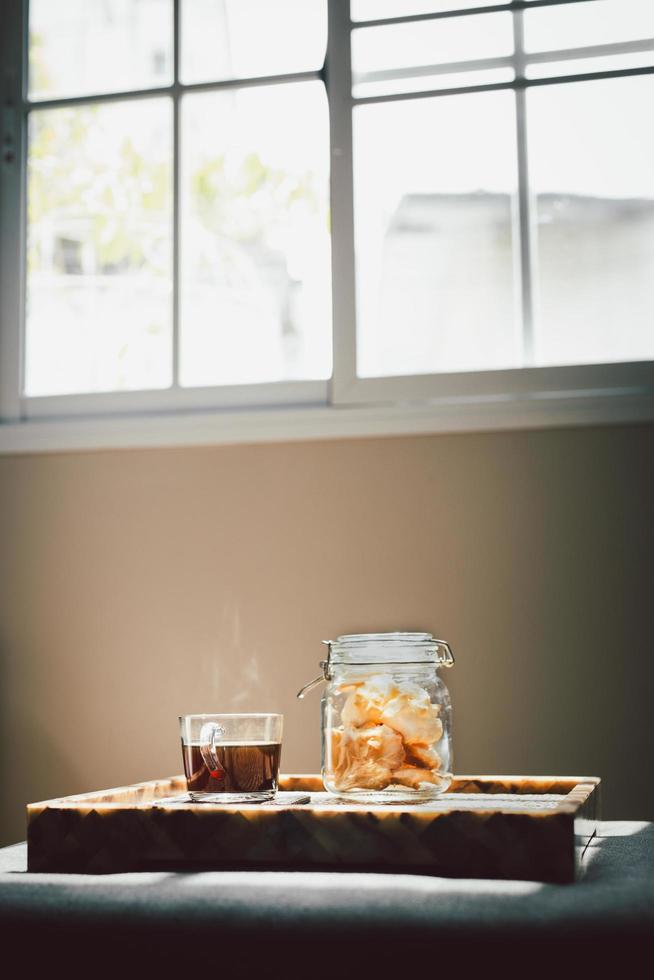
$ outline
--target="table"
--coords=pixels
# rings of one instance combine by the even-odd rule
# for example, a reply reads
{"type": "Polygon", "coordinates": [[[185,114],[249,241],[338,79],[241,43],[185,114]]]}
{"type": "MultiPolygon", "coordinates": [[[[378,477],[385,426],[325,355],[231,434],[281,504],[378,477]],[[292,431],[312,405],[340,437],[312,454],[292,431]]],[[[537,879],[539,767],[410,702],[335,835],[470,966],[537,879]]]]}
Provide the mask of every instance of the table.
{"type": "Polygon", "coordinates": [[[155,872],[100,876],[26,873],[26,844],[0,849],[0,937],[3,960],[17,952],[36,969],[66,962],[77,976],[82,966],[93,965],[92,974],[146,969],[148,976],[176,975],[190,970],[232,977],[290,977],[356,978],[361,980],[413,973],[436,977],[441,968],[483,968],[484,977],[503,963],[507,976],[568,975],[574,964],[591,977],[617,968],[628,975],[644,972],[633,959],[641,949],[654,953],[654,823],[607,822],[589,847],[587,869],[583,879],[572,885],[545,885],[531,882],[452,879],[418,875],[329,872],[155,872]]]}

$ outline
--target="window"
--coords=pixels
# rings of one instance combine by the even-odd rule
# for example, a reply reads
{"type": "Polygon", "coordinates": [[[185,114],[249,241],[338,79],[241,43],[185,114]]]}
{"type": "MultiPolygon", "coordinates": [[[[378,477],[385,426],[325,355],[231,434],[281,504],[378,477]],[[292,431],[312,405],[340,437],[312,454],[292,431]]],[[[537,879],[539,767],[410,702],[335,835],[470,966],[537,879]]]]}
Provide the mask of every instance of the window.
{"type": "Polygon", "coordinates": [[[649,0],[523,0],[493,4],[478,0],[93,0],[7,0],[3,7],[4,87],[0,286],[0,416],[15,431],[46,419],[167,417],[181,411],[211,413],[223,431],[247,410],[268,411],[270,434],[281,417],[301,419],[302,434],[365,430],[373,413],[381,418],[375,432],[654,416],[654,132],[647,109],[654,93],[654,8],[649,0]]]}
{"type": "Polygon", "coordinates": [[[329,124],[325,91],[320,75],[326,48],[326,11],[321,0],[283,0],[276,4],[254,0],[30,0],[25,110],[26,192],[26,246],[21,398],[26,414],[145,407],[187,407],[201,387],[203,397],[229,402],[229,387],[249,386],[252,397],[294,400],[296,382],[323,381],[308,392],[321,399],[331,370],[329,194],[329,124]]]}

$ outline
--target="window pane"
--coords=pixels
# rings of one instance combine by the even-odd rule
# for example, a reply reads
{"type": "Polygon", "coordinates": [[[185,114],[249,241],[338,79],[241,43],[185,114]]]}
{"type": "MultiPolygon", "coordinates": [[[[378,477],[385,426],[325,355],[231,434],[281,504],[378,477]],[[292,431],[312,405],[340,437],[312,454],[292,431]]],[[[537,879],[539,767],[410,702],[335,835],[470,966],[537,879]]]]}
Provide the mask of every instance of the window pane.
{"type": "Polygon", "coordinates": [[[513,50],[513,35],[511,14],[485,15],[357,29],[352,32],[352,65],[355,76],[367,73],[509,55],[513,50]]]}
{"type": "Polygon", "coordinates": [[[621,42],[654,37],[654,3],[650,0],[596,0],[592,2],[575,3],[524,11],[525,47],[527,51],[542,51],[621,42]]]}
{"type": "Polygon", "coordinates": [[[357,107],[354,114],[355,192],[355,229],[358,323],[358,375],[381,376],[514,366],[519,363],[520,348],[514,320],[512,236],[512,201],[516,186],[514,105],[512,93],[494,92],[357,107]]]}
{"type": "Polygon", "coordinates": [[[187,95],[183,104],[183,192],[181,381],[185,385],[234,384],[300,378],[327,378],[331,372],[330,242],[328,208],[329,153],[327,104],[323,85],[317,81],[187,95]]]}
{"type": "Polygon", "coordinates": [[[29,76],[29,94],[32,99],[52,98],[145,88],[171,84],[172,80],[172,0],[29,0],[30,41],[29,76]]]}
{"type": "Polygon", "coordinates": [[[321,68],[325,57],[327,30],[326,0],[213,0],[182,0],[182,80],[186,83],[291,73],[321,68]]]}
{"type": "MultiPolygon", "coordinates": [[[[489,0],[350,0],[351,18],[355,21],[407,16],[418,14],[481,7],[489,4],[489,0]]],[[[504,0],[498,0],[501,4],[504,0]]]]}
{"type": "Polygon", "coordinates": [[[32,112],[29,125],[27,321],[26,326],[26,394],[39,395],[165,387],[171,382],[171,172],[172,110],[167,98],[32,112]]]}
{"type": "Polygon", "coordinates": [[[581,363],[652,358],[654,350],[654,129],[643,123],[654,96],[654,77],[646,76],[548,86],[528,91],[530,166],[534,190],[537,194],[540,312],[536,338],[536,357],[539,364],[581,363]]]}

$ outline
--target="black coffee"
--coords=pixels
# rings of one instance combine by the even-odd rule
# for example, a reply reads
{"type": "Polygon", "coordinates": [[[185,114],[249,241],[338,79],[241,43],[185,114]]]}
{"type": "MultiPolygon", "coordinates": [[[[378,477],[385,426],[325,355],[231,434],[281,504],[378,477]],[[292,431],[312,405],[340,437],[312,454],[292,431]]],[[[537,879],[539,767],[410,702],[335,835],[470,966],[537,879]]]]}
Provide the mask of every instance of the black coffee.
{"type": "Polygon", "coordinates": [[[215,746],[215,757],[220,767],[213,771],[208,768],[204,761],[199,745],[182,744],[185,773],[189,792],[218,794],[223,793],[259,793],[269,791],[276,792],[281,751],[281,743],[220,744],[215,746]]]}

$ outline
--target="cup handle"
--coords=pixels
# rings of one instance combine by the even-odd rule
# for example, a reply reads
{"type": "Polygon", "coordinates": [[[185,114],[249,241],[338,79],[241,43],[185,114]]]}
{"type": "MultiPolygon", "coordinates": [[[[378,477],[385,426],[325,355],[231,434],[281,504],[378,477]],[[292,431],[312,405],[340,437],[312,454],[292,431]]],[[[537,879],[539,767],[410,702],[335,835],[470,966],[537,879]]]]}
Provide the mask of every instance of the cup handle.
{"type": "Polygon", "coordinates": [[[225,735],[225,729],[220,725],[213,722],[207,722],[202,727],[200,733],[200,749],[203,760],[212,778],[223,781],[226,775],[225,770],[218,760],[216,752],[216,743],[220,741],[225,735]]]}

